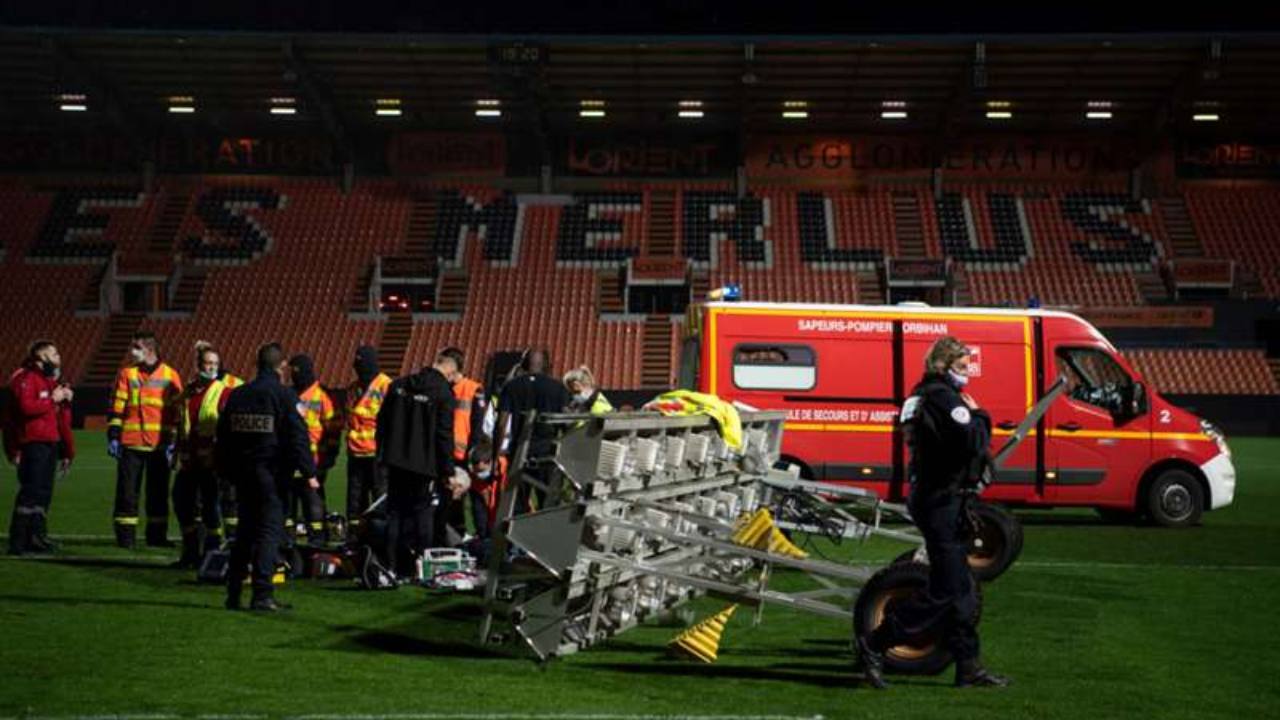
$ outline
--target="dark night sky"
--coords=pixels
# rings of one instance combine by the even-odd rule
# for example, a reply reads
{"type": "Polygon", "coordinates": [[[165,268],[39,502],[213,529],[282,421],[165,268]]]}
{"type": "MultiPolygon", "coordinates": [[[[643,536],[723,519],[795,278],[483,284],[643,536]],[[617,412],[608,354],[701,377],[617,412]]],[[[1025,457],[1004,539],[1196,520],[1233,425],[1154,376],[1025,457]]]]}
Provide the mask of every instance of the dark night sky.
{"type": "Polygon", "coordinates": [[[784,35],[905,34],[1256,32],[1280,30],[1280,6],[1272,0],[1257,0],[1249,4],[1183,2],[1188,8],[1155,14],[1147,2],[1121,0],[1104,5],[1058,0],[1001,5],[973,0],[931,4],[906,0],[799,2],[792,0],[702,3],[667,0],[598,0],[594,2],[494,2],[418,0],[305,0],[293,3],[237,0],[81,0],[10,0],[0,4],[0,24],[12,26],[223,31],[527,34],[672,35],[784,35]]]}

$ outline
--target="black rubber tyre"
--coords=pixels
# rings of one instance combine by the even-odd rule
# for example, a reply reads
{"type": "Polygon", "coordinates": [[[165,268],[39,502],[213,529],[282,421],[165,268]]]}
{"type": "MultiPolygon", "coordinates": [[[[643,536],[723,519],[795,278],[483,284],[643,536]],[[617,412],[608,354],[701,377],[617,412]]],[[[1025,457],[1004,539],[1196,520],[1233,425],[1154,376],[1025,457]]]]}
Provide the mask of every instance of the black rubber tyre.
{"type": "Polygon", "coordinates": [[[979,501],[972,503],[972,510],[979,520],[979,527],[975,537],[970,539],[968,559],[975,576],[981,582],[992,582],[1008,570],[1020,555],[1023,548],[1024,536],[1021,524],[1012,514],[998,506],[979,501]]]}
{"type": "MultiPolygon", "coordinates": [[[[929,567],[919,563],[906,562],[892,564],[873,575],[858,594],[853,611],[853,629],[856,637],[865,637],[878,626],[894,603],[924,589],[928,584],[929,567]]],[[[890,648],[885,654],[885,669],[892,672],[908,674],[939,674],[954,661],[950,652],[936,637],[923,637],[911,643],[890,648]]],[[[978,597],[974,619],[975,626],[980,622],[982,602],[980,587],[975,582],[975,591],[978,597]]]]}
{"type": "MultiPolygon", "coordinates": [[[[997,506],[982,502],[972,502],[972,508],[979,521],[978,535],[970,541],[968,560],[975,577],[980,582],[992,582],[1003,574],[1016,560],[1022,551],[1024,539],[1022,526],[1014,516],[997,506]]],[[[895,558],[894,563],[915,562],[927,562],[927,557],[916,558],[916,548],[907,551],[895,558]]]]}
{"type": "Polygon", "coordinates": [[[1147,513],[1153,523],[1164,527],[1177,528],[1189,527],[1198,523],[1204,508],[1205,499],[1204,492],[1197,478],[1185,470],[1171,469],[1165,471],[1152,482],[1147,491],[1146,504],[1147,513]]]}

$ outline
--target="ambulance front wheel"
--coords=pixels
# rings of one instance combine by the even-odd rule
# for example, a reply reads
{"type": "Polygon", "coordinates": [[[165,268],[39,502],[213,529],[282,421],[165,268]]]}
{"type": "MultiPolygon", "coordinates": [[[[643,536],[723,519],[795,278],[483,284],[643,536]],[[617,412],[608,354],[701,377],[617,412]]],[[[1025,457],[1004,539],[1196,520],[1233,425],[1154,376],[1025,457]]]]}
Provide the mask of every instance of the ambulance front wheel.
{"type": "Polygon", "coordinates": [[[1149,486],[1146,499],[1146,509],[1149,516],[1154,523],[1165,527],[1180,528],[1191,526],[1199,521],[1204,508],[1205,497],[1203,489],[1198,480],[1189,472],[1179,469],[1169,469],[1160,474],[1149,486]]]}

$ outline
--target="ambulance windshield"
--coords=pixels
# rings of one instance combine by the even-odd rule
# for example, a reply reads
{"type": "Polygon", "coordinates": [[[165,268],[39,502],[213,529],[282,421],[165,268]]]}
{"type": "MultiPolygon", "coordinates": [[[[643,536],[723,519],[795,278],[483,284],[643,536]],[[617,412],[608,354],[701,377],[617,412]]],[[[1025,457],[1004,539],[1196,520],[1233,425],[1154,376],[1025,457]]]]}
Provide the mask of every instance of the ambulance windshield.
{"type": "Polygon", "coordinates": [[[1095,348],[1059,348],[1057,352],[1060,369],[1070,382],[1070,396],[1075,400],[1104,409],[1115,414],[1120,414],[1130,406],[1130,400],[1134,395],[1134,381],[1106,351],[1095,348]]]}

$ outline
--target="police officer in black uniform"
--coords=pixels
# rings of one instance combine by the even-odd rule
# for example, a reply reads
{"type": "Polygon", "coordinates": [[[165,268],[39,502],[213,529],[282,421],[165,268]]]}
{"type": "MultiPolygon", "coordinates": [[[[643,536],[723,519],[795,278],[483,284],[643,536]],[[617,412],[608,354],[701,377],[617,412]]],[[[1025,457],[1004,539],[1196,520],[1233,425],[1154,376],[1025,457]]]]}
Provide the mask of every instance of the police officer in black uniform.
{"type": "Polygon", "coordinates": [[[318,488],[315,468],[297,394],[282,383],[281,376],[286,366],[285,353],[278,343],[270,343],[259,348],[257,360],[258,374],[255,380],[232,391],[219,418],[216,455],[220,471],[236,483],[239,511],[239,526],[230,559],[226,608],[236,610],[241,608],[241,588],[248,565],[252,562],[252,591],[251,610],[273,612],[287,607],[274,601],[272,580],[283,535],[283,495],[296,470],[313,490],[318,488]]]}
{"type": "Polygon", "coordinates": [[[925,540],[930,566],[928,588],[895,606],[875,630],[858,639],[858,668],[868,683],[879,690],[887,687],[883,677],[883,655],[888,649],[925,634],[937,633],[949,647],[956,661],[955,685],[959,687],[1008,685],[1008,680],[985,669],[979,661],[979,642],[974,620],[977,609],[976,587],[967,560],[968,527],[965,504],[972,497],[988,461],[991,426],[990,416],[963,390],[968,381],[970,350],[950,336],[937,340],[926,358],[924,376],[902,408],[901,420],[906,427],[911,456],[909,471],[912,485],[907,507],[925,540]]]}

